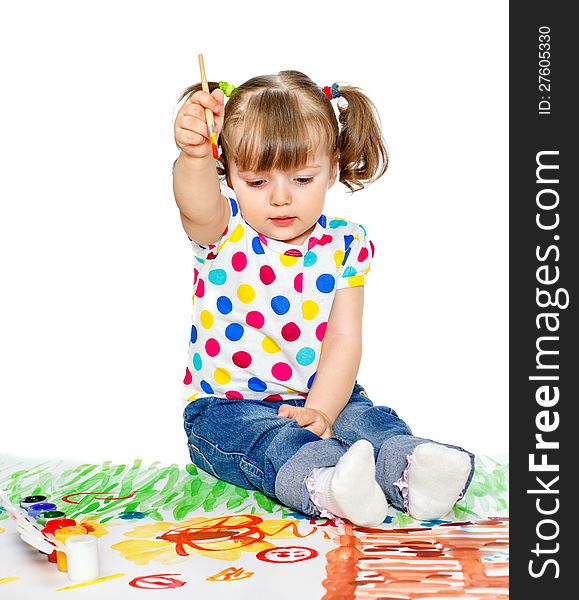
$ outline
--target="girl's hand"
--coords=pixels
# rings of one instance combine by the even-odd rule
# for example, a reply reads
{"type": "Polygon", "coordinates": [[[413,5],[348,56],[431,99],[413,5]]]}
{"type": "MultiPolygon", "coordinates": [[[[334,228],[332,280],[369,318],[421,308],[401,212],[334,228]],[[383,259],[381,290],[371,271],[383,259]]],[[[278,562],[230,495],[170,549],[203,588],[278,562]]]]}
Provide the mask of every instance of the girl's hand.
{"type": "Polygon", "coordinates": [[[311,431],[323,439],[326,439],[333,435],[332,424],[329,418],[320,410],[304,407],[298,407],[282,404],[278,411],[278,416],[286,418],[291,418],[296,420],[300,426],[311,431]]]}
{"type": "Polygon", "coordinates": [[[224,111],[224,92],[218,88],[210,94],[202,90],[198,91],[191,95],[181,108],[175,120],[174,129],[175,141],[180,150],[192,158],[203,158],[212,153],[208,127],[205,114],[205,108],[209,108],[214,113],[215,131],[217,138],[222,128],[224,111]]]}

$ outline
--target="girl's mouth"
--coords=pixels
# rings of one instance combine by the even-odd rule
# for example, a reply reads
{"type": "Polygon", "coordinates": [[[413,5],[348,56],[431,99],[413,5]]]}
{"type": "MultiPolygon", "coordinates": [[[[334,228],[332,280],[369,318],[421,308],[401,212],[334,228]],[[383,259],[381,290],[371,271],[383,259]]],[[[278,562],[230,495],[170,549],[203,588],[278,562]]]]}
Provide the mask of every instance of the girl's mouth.
{"type": "Polygon", "coordinates": [[[271,219],[276,225],[281,226],[286,226],[292,224],[295,219],[295,217],[286,217],[284,218],[273,218],[271,219]]]}

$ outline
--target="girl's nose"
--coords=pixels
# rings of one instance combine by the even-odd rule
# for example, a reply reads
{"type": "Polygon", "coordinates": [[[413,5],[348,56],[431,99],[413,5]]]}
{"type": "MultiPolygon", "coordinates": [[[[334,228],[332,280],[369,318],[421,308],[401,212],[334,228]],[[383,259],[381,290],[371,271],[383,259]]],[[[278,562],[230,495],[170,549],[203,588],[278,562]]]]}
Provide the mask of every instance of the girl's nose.
{"type": "Polygon", "coordinates": [[[278,206],[279,205],[283,205],[291,203],[291,194],[288,188],[285,185],[281,184],[275,186],[272,190],[272,194],[270,200],[271,204],[278,206]]]}

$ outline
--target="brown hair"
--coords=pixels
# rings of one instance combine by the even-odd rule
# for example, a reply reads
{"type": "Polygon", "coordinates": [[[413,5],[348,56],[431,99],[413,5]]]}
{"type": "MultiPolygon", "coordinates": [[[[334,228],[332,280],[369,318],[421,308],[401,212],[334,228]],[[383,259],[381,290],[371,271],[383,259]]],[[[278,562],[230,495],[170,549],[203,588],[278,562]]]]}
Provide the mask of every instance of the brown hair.
{"type": "MultiPolygon", "coordinates": [[[[250,79],[236,88],[225,105],[223,128],[219,133],[222,151],[217,167],[220,176],[228,176],[228,158],[232,159],[241,170],[263,171],[296,169],[304,166],[315,152],[318,145],[323,144],[331,162],[338,161],[339,179],[352,193],[363,189],[365,184],[375,181],[385,173],[388,165],[388,153],[382,136],[379,117],[374,105],[360,89],[350,85],[339,85],[339,94],[347,101],[347,107],[338,102],[338,115],[337,119],[331,102],[321,88],[302,72],[286,70],[273,75],[258,76],[250,79]]],[[[202,88],[198,82],[183,91],[178,102],[202,88]]],[[[208,82],[210,92],[219,87],[218,82],[208,82]]]]}

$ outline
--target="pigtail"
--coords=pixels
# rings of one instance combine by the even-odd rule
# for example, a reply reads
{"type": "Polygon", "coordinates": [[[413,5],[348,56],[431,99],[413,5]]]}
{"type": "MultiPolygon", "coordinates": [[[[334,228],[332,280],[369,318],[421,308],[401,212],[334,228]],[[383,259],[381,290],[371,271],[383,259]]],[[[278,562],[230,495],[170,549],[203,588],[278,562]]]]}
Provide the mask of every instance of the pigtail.
{"type": "Polygon", "coordinates": [[[339,85],[339,95],[345,99],[346,103],[338,99],[338,119],[341,126],[339,137],[339,164],[340,174],[339,181],[347,187],[351,193],[363,189],[365,183],[372,183],[381,177],[387,169],[389,160],[387,149],[381,131],[380,118],[374,105],[366,95],[357,87],[346,85],[339,85]]]}

